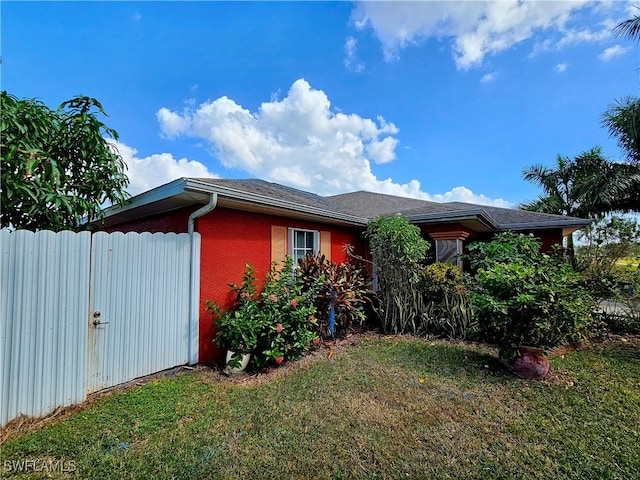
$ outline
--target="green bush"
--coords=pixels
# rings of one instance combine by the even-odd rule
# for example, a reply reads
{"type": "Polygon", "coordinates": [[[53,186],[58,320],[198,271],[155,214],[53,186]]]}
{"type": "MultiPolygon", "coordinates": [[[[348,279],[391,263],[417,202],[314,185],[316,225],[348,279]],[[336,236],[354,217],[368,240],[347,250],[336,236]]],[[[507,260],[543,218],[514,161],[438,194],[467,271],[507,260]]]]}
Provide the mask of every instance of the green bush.
{"type": "Polygon", "coordinates": [[[493,240],[489,242],[475,242],[470,244],[467,249],[469,253],[465,256],[469,261],[472,269],[485,268],[490,267],[496,263],[506,264],[517,263],[524,263],[529,264],[538,261],[542,258],[541,248],[542,244],[533,234],[519,234],[512,232],[504,232],[494,236],[493,240]]]}
{"type": "Polygon", "coordinates": [[[475,325],[472,306],[463,281],[463,276],[456,265],[441,262],[437,262],[427,266],[422,270],[420,278],[420,289],[424,303],[422,310],[420,332],[432,336],[464,339],[470,331],[474,329],[475,325]]]}
{"type": "Polygon", "coordinates": [[[445,295],[451,294],[464,288],[463,278],[461,273],[457,266],[452,264],[441,262],[437,262],[426,266],[422,271],[420,278],[420,287],[427,300],[434,300],[439,301],[443,299],[445,295]]]}
{"type": "MultiPolygon", "coordinates": [[[[255,271],[250,264],[246,264],[242,282],[240,287],[234,284],[230,284],[235,298],[232,308],[224,310],[214,301],[206,301],[206,309],[210,311],[214,317],[214,326],[217,331],[214,341],[220,347],[241,354],[251,353],[256,348],[259,334],[261,329],[261,314],[258,303],[256,301],[255,271]]],[[[239,358],[235,359],[239,363],[239,358]]]]}
{"type": "Polygon", "coordinates": [[[596,303],[584,286],[584,278],[567,263],[559,259],[542,254],[537,241],[528,236],[507,233],[497,235],[493,241],[485,245],[472,245],[469,249],[471,253],[471,262],[479,267],[475,276],[469,283],[471,297],[478,322],[479,335],[484,339],[498,344],[504,350],[512,350],[521,345],[548,348],[567,343],[581,341],[586,333],[585,326],[591,321],[596,310],[596,303]]]}
{"type": "Polygon", "coordinates": [[[472,302],[465,288],[459,290],[445,291],[439,300],[424,301],[425,303],[422,315],[421,332],[431,336],[464,339],[469,335],[476,331],[477,327],[472,302]]]}
{"type": "MultiPolygon", "coordinates": [[[[213,301],[207,301],[207,307],[214,315],[214,327],[218,330],[213,340],[222,348],[252,354],[250,365],[256,368],[278,365],[285,361],[297,358],[320,340],[317,333],[316,309],[314,303],[318,288],[312,286],[303,291],[303,284],[300,278],[292,274],[294,264],[288,256],[282,268],[278,271],[276,262],[271,267],[265,278],[262,289],[259,293],[256,284],[255,271],[251,265],[247,263],[241,286],[230,284],[236,300],[230,309],[224,311],[213,301]]],[[[229,366],[237,366],[240,358],[233,359],[229,366]]]]}
{"type": "Polygon", "coordinates": [[[584,229],[581,233],[579,238],[585,243],[576,249],[576,260],[578,267],[584,274],[588,281],[588,286],[595,297],[600,300],[610,300],[628,296],[624,289],[633,283],[633,277],[638,268],[634,263],[634,257],[637,257],[640,246],[640,227],[636,220],[617,216],[599,219],[584,229]]]}

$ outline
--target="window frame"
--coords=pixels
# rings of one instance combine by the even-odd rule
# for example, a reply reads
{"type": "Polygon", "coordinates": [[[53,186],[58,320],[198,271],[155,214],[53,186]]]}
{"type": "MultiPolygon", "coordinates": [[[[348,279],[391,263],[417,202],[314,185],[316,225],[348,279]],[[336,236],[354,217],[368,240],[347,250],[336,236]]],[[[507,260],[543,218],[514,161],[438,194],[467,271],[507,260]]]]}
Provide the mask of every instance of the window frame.
{"type": "Polygon", "coordinates": [[[301,257],[296,257],[296,251],[304,250],[303,258],[309,251],[308,247],[296,247],[296,233],[299,232],[309,233],[313,234],[313,247],[312,254],[317,255],[320,250],[320,231],[318,230],[306,229],[302,228],[288,227],[288,255],[293,259],[294,265],[297,265],[297,259],[301,257]]]}

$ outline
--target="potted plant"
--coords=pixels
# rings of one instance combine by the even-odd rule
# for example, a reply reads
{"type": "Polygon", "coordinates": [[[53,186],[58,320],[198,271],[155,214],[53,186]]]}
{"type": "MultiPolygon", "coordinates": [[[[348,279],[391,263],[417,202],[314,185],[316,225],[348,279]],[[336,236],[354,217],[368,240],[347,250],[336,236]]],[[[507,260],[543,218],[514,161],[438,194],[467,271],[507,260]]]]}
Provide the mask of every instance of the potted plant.
{"type": "Polygon", "coordinates": [[[258,306],[255,301],[248,299],[233,309],[223,310],[214,302],[207,302],[207,308],[214,314],[214,327],[218,330],[214,340],[218,346],[227,350],[226,366],[230,371],[235,372],[244,370],[249,362],[250,356],[257,344],[260,325],[259,326],[258,306]]]}
{"type": "Polygon", "coordinates": [[[255,278],[255,273],[251,265],[247,264],[246,269],[241,286],[230,284],[235,295],[235,303],[231,308],[224,310],[214,301],[206,301],[206,309],[212,312],[214,319],[214,327],[217,331],[214,341],[218,346],[227,350],[226,363],[226,368],[233,372],[241,371],[245,369],[249,361],[252,351],[256,348],[261,327],[260,307],[256,297],[255,278]]]}

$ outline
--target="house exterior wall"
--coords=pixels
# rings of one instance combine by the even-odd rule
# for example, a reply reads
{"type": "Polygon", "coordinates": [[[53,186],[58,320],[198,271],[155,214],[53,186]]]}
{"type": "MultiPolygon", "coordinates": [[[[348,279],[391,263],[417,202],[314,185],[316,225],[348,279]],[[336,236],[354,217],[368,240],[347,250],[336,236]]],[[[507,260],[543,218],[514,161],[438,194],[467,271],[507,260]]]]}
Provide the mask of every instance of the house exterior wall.
{"type": "Polygon", "coordinates": [[[272,226],[278,226],[331,232],[331,260],[337,263],[347,261],[349,257],[341,250],[344,244],[354,244],[357,253],[363,254],[363,238],[360,231],[337,227],[319,223],[309,222],[223,208],[217,208],[197,221],[196,229],[202,236],[201,260],[200,315],[200,362],[205,363],[220,358],[224,352],[220,351],[213,342],[213,320],[210,312],[205,310],[206,300],[214,300],[224,307],[228,307],[233,300],[228,283],[240,283],[244,272],[246,263],[250,263],[256,271],[256,277],[260,282],[271,265],[271,242],[272,226]]]}
{"type": "MultiPolygon", "coordinates": [[[[213,317],[205,308],[207,300],[213,300],[224,307],[228,307],[233,300],[228,283],[240,283],[247,262],[254,267],[258,281],[262,280],[266,272],[270,269],[272,258],[271,238],[273,226],[314,230],[330,233],[331,245],[330,259],[337,263],[348,261],[348,256],[341,250],[344,244],[354,245],[356,254],[364,255],[364,239],[361,229],[352,229],[319,223],[217,207],[211,212],[196,220],[196,229],[201,235],[200,291],[199,324],[199,363],[207,363],[221,358],[224,353],[213,343],[213,317]]],[[[197,207],[194,206],[106,228],[107,231],[166,232],[186,232],[188,217],[197,207]]]]}

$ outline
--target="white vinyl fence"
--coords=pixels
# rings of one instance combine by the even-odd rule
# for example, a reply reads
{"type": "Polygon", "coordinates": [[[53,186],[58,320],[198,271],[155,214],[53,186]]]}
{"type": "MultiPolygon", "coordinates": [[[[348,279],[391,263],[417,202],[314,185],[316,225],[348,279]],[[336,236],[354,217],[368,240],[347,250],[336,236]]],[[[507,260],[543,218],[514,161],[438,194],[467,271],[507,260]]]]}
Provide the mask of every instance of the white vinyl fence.
{"type": "MultiPolygon", "coordinates": [[[[192,238],[187,234],[116,233],[0,231],[1,271],[0,323],[1,421],[2,427],[18,415],[39,416],[46,415],[58,407],[83,402],[87,394],[188,362],[190,345],[197,345],[197,339],[190,338],[198,328],[189,328],[190,296],[191,288],[199,290],[199,279],[192,280],[190,258],[192,238]]],[[[196,256],[194,264],[199,265],[199,235],[195,233],[196,256]]]]}

